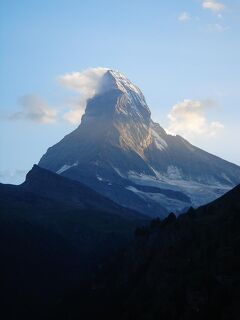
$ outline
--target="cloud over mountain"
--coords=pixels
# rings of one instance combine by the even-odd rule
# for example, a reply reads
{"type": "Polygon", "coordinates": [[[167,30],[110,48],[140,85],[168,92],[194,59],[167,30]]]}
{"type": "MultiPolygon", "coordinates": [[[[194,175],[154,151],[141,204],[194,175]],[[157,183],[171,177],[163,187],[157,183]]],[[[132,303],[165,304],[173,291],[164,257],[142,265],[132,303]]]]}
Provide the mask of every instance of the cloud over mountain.
{"type": "Polygon", "coordinates": [[[100,92],[101,88],[101,79],[108,69],[106,68],[99,67],[97,68],[90,68],[82,72],[76,72],[68,73],[59,77],[58,80],[61,85],[67,88],[79,93],[80,95],[78,99],[74,99],[69,105],[70,111],[66,112],[63,116],[64,119],[74,124],[80,122],[81,118],[84,113],[86,105],[87,100],[91,98],[96,94],[100,92]]]}

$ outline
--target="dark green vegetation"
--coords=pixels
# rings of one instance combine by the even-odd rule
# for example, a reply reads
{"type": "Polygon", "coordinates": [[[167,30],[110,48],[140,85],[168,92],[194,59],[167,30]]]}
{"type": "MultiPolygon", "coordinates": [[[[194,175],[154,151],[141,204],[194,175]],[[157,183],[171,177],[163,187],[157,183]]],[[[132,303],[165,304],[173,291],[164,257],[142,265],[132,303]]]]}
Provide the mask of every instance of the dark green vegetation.
{"type": "Polygon", "coordinates": [[[240,299],[240,185],[224,196],[210,204],[196,210],[192,209],[177,218],[174,214],[170,214],[165,220],[154,219],[148,227],[138,228],[135,233],[135,240],[126,250],[118,255],[102,268],[91,282],[76,293],[66,298],[58,308],[57,319],[78,319],[153,320],[157,319],[170,320],[201,320],[205,319],[230,320],[240,319],[240,311],[239,307],[240,299]]]}

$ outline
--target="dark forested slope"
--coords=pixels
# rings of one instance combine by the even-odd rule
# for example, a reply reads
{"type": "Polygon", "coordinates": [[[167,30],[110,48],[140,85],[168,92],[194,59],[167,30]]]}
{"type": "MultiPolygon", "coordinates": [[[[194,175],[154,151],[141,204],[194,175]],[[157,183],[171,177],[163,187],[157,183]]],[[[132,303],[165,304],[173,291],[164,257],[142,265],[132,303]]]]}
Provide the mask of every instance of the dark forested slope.
{"type": "Polygon", "coordinates": [[[240,318],[240,311],[239,306],[240,296],[240,185],[219,199],[210,204],[196,210],[192,209],[178,217],[171,213],[165,220],[161,221],[157,219],[152,221],[149,227],[138,228],[135,233],[135,242],[117,257],[100,272],[88,287],[65,300],[62,305],[62,314],[64,319],[78,319],[81,315],[85,319],[94,319],[98,316],[104,319],[115,319],[128,320],[132,319],[145,320],[165,319],[180,320],[201,319],[236,320],[240,318]]]}

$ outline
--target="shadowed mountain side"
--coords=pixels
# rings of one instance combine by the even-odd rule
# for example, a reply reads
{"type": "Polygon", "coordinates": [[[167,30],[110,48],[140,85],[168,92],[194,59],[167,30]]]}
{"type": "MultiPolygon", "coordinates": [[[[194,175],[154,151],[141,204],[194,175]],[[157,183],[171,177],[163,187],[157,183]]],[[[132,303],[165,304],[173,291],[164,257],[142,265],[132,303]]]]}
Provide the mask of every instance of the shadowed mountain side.
{"type": "Polygon", "coordinates": [[[105,260],[126,246],[131,239],[136,226],[146,223],[147,218],[140,214],[122,207],[105,198],[78,182],[73,181],[35,166],[28,175],[25,183],[19,186],[7,185],[0,184],[0,246],[1,260],[0,273],[2,278],[0,291],[1,299],[1,314],[6,311],[10,320],[21,317],[28,319],[36,318],[43,319],[51,318],[49,311],[57,302],[58,298],[77,287],[105,260]]]}
{"type": "Polygon", "coordinates": [[[126,219],[139,218],[147,218],[136,211],[125,208],[115,203],[109,199],[101,195],[80,182],[64,177],[42,168],[36,165],[34,165],[31,171],[27,175],[26,180],[19,188],[36,194],[43,197],[51,199],[58,202],[62,202],[66,206],[82,209],[94,209],[125,216],[126,219]]]}
{"type": "Polygon", "coordinates": [[[191,208],[186,214],[182,214],[178,218],[172,213],[162,221],[158,219],[153,220],[148,227],[138,228],[135,233],[135,240],[124,252],[118,255],[98,273],[94,280],[86,285],[79,293],[69,297],[62,303],[62,319],[77,319],[82,317],[86,319],[96,319],[97,316],[104,319],[131,320],[129,319],[150,320],[162,319],[167,320],[189,320],[193,319],[202,320],[210,319],[227,320],[236,320],[240,318],[240,311],[239,307],[240,295],[240,188],[239,185],[221,198],[196,210],[191,208]]]}

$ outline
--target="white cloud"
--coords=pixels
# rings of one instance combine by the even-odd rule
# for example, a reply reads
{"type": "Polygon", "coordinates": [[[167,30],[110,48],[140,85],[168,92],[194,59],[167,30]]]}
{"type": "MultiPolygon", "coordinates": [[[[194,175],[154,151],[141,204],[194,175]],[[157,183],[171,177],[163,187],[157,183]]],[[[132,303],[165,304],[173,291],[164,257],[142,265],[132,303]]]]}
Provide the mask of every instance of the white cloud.
{"type": "Polygon", "coordinates": [[[57,119],[57,111],[56,109],[51,107],[40,97],[34,94],[30,94],[32,95],[25,95],[20,98],[19,99],[19,105],[21,106],[22,110],[13,114],[8,118],[11,120],[24,120],[33,121],[33,122],[46,124],[55,122],[57,119]]]}
{"type": "Polygon", "coordinates": [[[85,108],[79,107],[81,108],[78,108],[74,110],[74,109],[67,112],[63,114],[63,119],[73,124],[77,124],[81,122],[81,119],[85,111],[85,108]]]}
{"type": "Polygon", "coordinates": [[[74,72],[63,75],[58,78],[59,82],[65,87],[74,91],[79,92],[80,96],[69,104],[70,111],[66,112],[63,116],[64,119],[74,124],[81,122],[81,118],[85,111],[86,105],[87,100],[94,96],[95,94],[99,93],[102,88],[101,80],[103,76],[109,69],[100,67],[96,68],[91,68],[86,70],[82,72],[74,72]]]}
{"type": "MultiPolygon", "coordinates": [[[[109,83],[103,81],[103,75],[110,69],[100,67],[98,68],[91,68],[81,72],[72,72],[58,77],[58,80],[61,85],[76,92],[77,96],[76,95],[65,101],[65,105],[69,110],[62,114],[61,118],[73,124],[81,123],[81,118],[85,111],[87,100],[91,98],[96,94],[109,89],[109,83]]],[[[26,120],[44,124],[53,123],[57,120],[60,120],[57,109],[49,106],[47,102],[37,95],[34,94],[30,95],[24,95],[19,100],[19,105],[21,106],[21,110],[9,116],[8,119],[13,120],[26,120]]]]}
{"type": "Polygon", "coordinates": [[[191,19],[190,15],[188,14],[190,13],[184,12],[183,12],[179,15],[178,20],[181,22],[185,22],[191,19]]]}
{"type": "Polygon", "coordinates": [[[224,127],[220,122],[216,121],[209,122],[206,117],[204,113],[205,110],[213,105],[213,101],[198,101],[186,99],[172,107],[171,111],[168,115],[169,121],[169,126],[166,131],[172,134],[178,134],[183,136],[189,139],[195,136],[202,135],[211,136],[215,136],[218,130],[224,127]]]}
{"type": "Polygon", "coordinates": [[[72,124],[79,124],[83,115],[85,112],[86,103],[84,102],[82,97],[78,94],[77,96],[72,96],[67,99],[64,103],[67,108],[71,111],[66,111],[63,113],[62,118],[66,121],[72,124]]]}
{"type": "Polygon", "coordinates": [[[207,26],[207,31],[212,32],[217,32],[221,33],[226,31],[230,29],[228,26],[224,26],[220,24],[216,23],[215,24],[211,24],[207,26]]]}
{"type": "Polygon", "coordinates": [[[222,11],[226,8],[224,4],[216,1],[217,0],[203,0],[202,5],[202,6],[204,9],[211,10],[213,12],[217,13],[222,11]]]}

